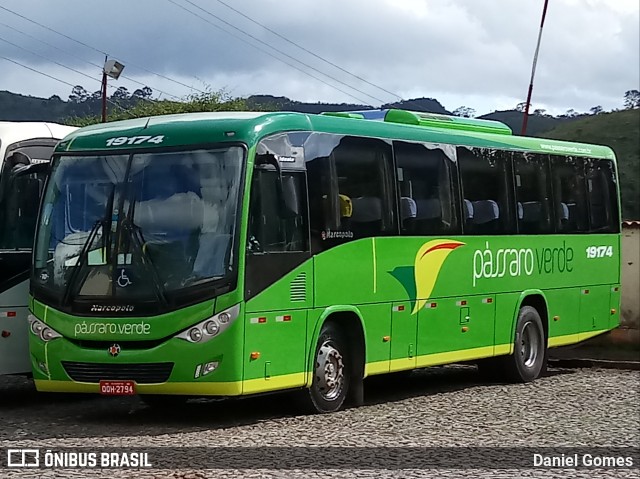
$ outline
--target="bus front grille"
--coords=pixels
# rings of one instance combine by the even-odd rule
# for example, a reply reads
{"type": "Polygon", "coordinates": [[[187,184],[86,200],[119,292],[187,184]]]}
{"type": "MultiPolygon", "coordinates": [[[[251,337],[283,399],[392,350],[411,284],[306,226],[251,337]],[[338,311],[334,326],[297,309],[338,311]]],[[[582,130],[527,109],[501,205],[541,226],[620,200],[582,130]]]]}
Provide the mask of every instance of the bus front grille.
{"type": "Polygon", "coordinates": [[[155,363],[121,364],[88,363],[78,362],[62,361],[62,364],[67,374],[72,380],[80,382],[98,383],[101,380],[131,380],[141,384],[159,383],[166,382],[170,376],[174,365],[174,362],[155,363]]]}

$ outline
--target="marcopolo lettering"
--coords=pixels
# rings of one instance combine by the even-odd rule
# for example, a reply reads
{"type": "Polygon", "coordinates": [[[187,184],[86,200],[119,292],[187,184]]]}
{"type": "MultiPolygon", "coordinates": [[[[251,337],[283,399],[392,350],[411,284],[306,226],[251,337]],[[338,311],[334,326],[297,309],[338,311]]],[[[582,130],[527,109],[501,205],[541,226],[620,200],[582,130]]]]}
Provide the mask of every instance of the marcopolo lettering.
{"type": "Polygon", "coordinates": [[[92,304],[90,312],[133,312],[136,306],[130,305],[104,305],[92,304]]]}
{"type": "Polygon", "coordinates": [[[89,323],[85,321],[76,324],[74,328],[74,334],[77,338],[78,335],[107,334],[130,335],[149,335],[150,333],[151,325],[143,321],[139,323],[101,323],[103,322],[89,323]]]}

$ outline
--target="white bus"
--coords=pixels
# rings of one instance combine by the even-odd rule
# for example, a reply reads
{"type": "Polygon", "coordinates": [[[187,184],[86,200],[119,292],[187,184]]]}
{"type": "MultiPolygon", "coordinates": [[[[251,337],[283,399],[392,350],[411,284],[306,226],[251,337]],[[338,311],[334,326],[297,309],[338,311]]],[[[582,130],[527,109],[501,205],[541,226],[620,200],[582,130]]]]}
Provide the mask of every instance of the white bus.
{"type": "Polygon", "coordinates": [[[0,374],[25,374],[31,371],[28,349],[28,285],[33,239],[40,198],[48,169],[49,160],[56,143],[76,128],[53,123],[35,122],[0,122],[0,374]]]}

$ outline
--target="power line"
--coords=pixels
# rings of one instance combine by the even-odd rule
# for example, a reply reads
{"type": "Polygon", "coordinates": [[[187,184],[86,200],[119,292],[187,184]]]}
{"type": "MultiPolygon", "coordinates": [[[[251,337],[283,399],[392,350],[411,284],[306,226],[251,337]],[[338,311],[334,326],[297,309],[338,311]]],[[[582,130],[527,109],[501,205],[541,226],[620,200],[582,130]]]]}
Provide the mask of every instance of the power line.
{"type": "MultiPolygon", "coordinates": [[[[186,2],[210,16],[259,43],[300,64],[330,79],[379,102],[384,103],[384,101],[353,86],[319,70],[272,46],[228,22],[194,3],[189,0],[183,0],[186,2]]],[[[171,3],[203,20],[230,35],[241,40],[264,53],[266,53],[291,67],[296,69],[321,82],[367,105],[372,106],[370,103],[352,95],[325,81],[285,61],[269,52],[264,50],[249,42],[233,34],[219,26],[214,24],[206,19],[172,0],[167,0],[171,3]]]]}
{"type": "Polygon", "coordinates": [[[213,23],[207,19],[183,6],[176,3],[171,0],[167,0],[171,3],[191,14],[214,27],[243,42],[269,56],[293,68],[310,77],[319,81],[324,84],[341,92],[350,97],[355,99],[363,104],[371,106],[368,102],[357,97],[339,88],[312,74],[307,72],[296,66],[278,57],[272,53],[253,44],[252,44],[243,38],[236,35],[213,23]]]}
{"type": "MultiPolygon", "coordinates": [[[[101,83],[101,80],[100,80],[73,68],[67,66],[61,63],[52,60],[48,60],[57,65],[93,80],[101,83]]],[[[0,36],[0,41],[2,41],[27,52],[44,59],[47,59],[47,57],[20,46],[1,37],[0,36]]],[[[126,111],[128,111],[127,109],[107,98],[107,102],[108,102],[121,108],[126,111]]],[[[107,87],[112,89],[117,87],[108,84],[107,87]]]]}
{"type": "MultiPolygon", "coordinates": [[[[48,46],[63,53],[95,67],[101,70],[102,72],[103,66],[90,61],[83,58],[58,47],[52,44],[4,23],[0,22],[0,25],[10,29],[19,33],[25,36],[48,46]]],[[[136,80],[125,75],[121,75],[120,78],[123,78],[133,83],[143,86],[150,86],[142,82],[136,80]]],[[[156,88],[153,88],[154,91],[161,93],[168,96],[179,100],[181,98],[177,96],[156,88]]]]}
{"type": "MultiPolygon", "coordinates": [[[[384,103],[384,101],[353,86],[322,71],[290,55],[247,32],[227,21],[189,0],[183,0],[187,3],[195,7],[241,33],[286,57],[318,73],[359,93],[374,99],[379,102],[384,103]]],[[[175,4],[174,0],[169,0],[170,2],[175,4]]]]}
{"type": "Polygon", "coordinates": [[[47,77],[54,80],[72,87],[72,88],[76,86],[64,80],[60,79],[48,74],[28,66],[9,58],[0,55],[0,59],[3,59],[8,61],[39,74],[47,77]]]}
{"type": "MultiPolygon", "coordinates": [[[[29,22],[37,25],[45,29],[83,46],[109,57],[108,53],[101,50],[86,43],[59,32],[49,27],[27,17],[5,7],[0,4],[0,9],[13,14],[29,22]]],[[[186,87],[192,90],[195,90],[201,93],[206,93],[204,91],[161,74],[152,71],[125,59],[121,57],[116,57],[116,59],[122,60],[122,62],[130,65],[157,76],[186,87]]]]}
{"type": "MultiPolygon", "coordinates": [[[[405,101],[402,96],[386,89],[354,74],[328,60],[316,54],[267,27],[220,0],[215,0],[223,5],[279,37],[317,58],[354,77],[397,98],[402,102],[405,101]]],[[[314,68],[269,45],[265,42],[247,33],[201,7],[188,0],[183,0],[192,5],[253,39],[298,62],[346,86],[378,101],[382,104],[388,104],[389,107],[403,108],[397,101],[391,102],[385,102],[377,97],[373,96],[314,68]]],[[[265,51],[271,56],[296,69],[351,97],[367,105],[372,106],[371,104],[345,92],[342,90],[321,80],[269,53],[265,51]]],[[[429,111],[428,106],[425,106],[423,100],[415,99],[413,101],[417,106],[421,106],[424,111],[429,111]]],[[[212,25],[264,52],[262,49],[236,36],[216,25],[212,25]]],[[[172,3],[206,21],[205,19],[181,6],[176,4],[173,0],[168,0],[172,3]]]]}
{"type": "Polygon", "coordinates": [[[293,41],[287,38],[276,31],[259,22],[221,0],[214,0],[255,24],[263,28],[281,39],[320,60],[349,75],[367,84],[376,88],[397,98],[401,101],[404,99],[399,95],[367,80],[349,71],[313,52],[293,41]]]}
{"type": "MultiPolygon", "coordinates": [[[[72,87],[72,88],[76,86],[66,81],[48,74],[36,69],[23,64],[19,62],[4,56],[0,54],[0,59],[8,61],[31,71],[72,87]]],[[[121,109],[126,112],[130,113],[129,109],[123,107],[107,98],[107,102],[121,109]]]]}
{"type": "MultiPolygon", "coordinates": [[[[102,82],[100,80],[80,71],[53,60],[48,59],[46,56],[39,54],[5,39],[0,36],[0,40],[22,50],[49,61],[50,62],[81,75],[90,79],[93,81],[102,82]]],[[[111,88],[114,88],[113,85],[107,85],[111,88]]]]}

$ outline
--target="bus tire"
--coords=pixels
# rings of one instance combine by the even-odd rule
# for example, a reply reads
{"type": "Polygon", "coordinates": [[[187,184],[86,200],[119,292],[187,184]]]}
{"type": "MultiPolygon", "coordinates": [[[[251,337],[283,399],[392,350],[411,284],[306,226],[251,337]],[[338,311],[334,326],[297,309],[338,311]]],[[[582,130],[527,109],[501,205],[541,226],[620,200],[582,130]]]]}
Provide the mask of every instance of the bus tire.
{"type": "Polygon", "coordinates": [[[523,306],[519,312],[515,330],[514,351],[512,355],[504,357],[504,371],[508,379],[515,382],[529,382],[538,378],[545,371],[547,357],[546,340],[541,318],[536,308],[529,306],[523,306]]]}
{"type": "Polygon", "coordinates": [[[342,407],[348,395],[350,379],[350,364],[347,352],[345,336],[335,323],[329,322],[322,327],[315,350],[312,385],[302,392],[302,400],[304,409],[312,412],[323,413],[329,413],[337,411],[342,407]]]}

